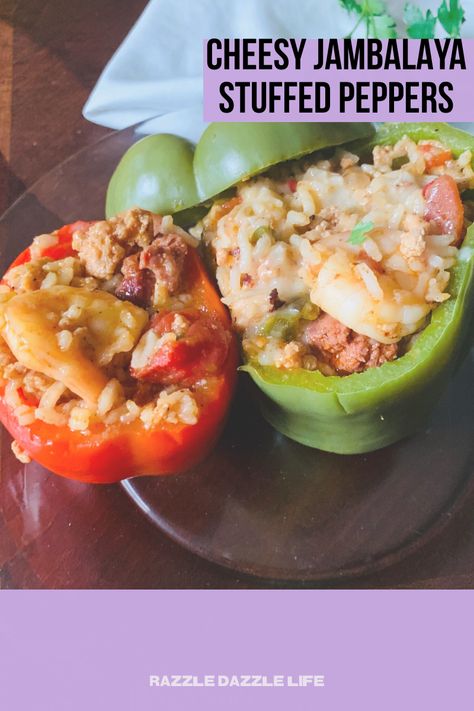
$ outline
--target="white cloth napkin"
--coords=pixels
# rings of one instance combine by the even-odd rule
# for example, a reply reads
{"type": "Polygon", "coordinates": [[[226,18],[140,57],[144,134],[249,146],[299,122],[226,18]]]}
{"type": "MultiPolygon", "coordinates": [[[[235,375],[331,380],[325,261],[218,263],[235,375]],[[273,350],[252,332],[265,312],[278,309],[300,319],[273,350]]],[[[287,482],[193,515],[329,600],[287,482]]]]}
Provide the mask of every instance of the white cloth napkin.
{"type": "MultiPolygon", "coordinates": [[[[202,39],[213,37],[342,37],[352,30],[357,17],[348,14],[336,0],[151,0],[138,20],[105,68],[84,108],[84,116],[90,121],[113,128],[119,129],[141,122],[147,122],[139,129],[144,133],[169,132],[197,141],[205,126],[202,117],[202,39]]],[[[387,7],[397,21],[401,21],[405,0],[388,0],[387,7]]],[[[463,36],[474,36],[474,9],[472,9],[463,28],[463,36]]],[[[426,9],[437,4],[430,0],[416,0],[416,4],[426,9]]],[[[364,36],[362,27],[358,35],[364,36]]]]}

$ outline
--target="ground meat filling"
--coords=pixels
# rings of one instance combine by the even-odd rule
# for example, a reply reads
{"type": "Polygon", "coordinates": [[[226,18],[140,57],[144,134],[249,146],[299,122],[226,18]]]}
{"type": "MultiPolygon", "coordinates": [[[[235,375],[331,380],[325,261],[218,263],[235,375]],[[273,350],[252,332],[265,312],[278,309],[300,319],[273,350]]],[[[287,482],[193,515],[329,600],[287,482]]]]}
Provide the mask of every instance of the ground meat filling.
{"type": "Polygon", "coordinates": [[[147,247],[154,238],[154,226],[153,215],[149,212],[134,208],[114,218],[95,222],[85,230],[77,230],[73,236],[72,246],[78,253],[79,259],[83,263],[88,274],[99,279],[110,279],[127,256],[138,249],[147,247]]]}
{"type": "Polygon", "coordinates": [[[186,243],[180,235],[171,233],[165,235],[161,235],[154,240],[151,245],[143,250],[140,255],[140,269],[148,269],[154,276],[157,281],[163,282],[171,295],[178,289],[188,248],[186,243]]]}
{"type": "Polygon", "coordinates": [[[145,307],[149,305],[153,297],[155,285],[160,284],[164,285],[170,295],[175,294],[179,288],[188,247],[181,235],[171,233],[157,236],[152,243],[139,252],[124,259],[121,270],[123,278],[115,292],[116,296],[123,300],[128,300],[140,306],[145,307]]]}
{"type": "Polygon", "coordinates": [[[101,280],[117,280],[119,271],[122,276],[115,291],[117,297],[145,308],[152,305],[155,288],[157,284],[166,290],[166,295],[175,295],[179,290],[188,245],[176,226],[167,232],[163,219],[146,211],[135,208],[113,218],[96,222],[84,230],[77,230],[73,236],[73,247],[78,253],[78,257],[89,275],[101,280]]]}
{"type": "Polygon", "coordinates": [[[302,338],[319,359],[331,366],[338,374],[345,375],[361,372],[371,367],[375,367],[397,358],[398,344],[382,344],[366,336],[356,333],[329,315],[324,313],[306,327],[302,338]]]}

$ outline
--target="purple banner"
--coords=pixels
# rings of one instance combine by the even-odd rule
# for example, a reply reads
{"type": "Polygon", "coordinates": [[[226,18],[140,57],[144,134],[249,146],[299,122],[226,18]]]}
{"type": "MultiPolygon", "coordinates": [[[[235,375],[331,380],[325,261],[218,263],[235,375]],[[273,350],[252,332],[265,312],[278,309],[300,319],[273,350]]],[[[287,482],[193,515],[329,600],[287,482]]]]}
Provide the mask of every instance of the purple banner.
{"type": "Polygon", "coordinates": [[[163,709],[167,711],[191,709],[220,710],[299,709],[389,711],[405,709],[462,710],[472,707],[472,642],[474,638],[473,591],[266,591],[17,591],[0,593],[0,697],[3,708],[12,711],[77,711],[105,709],[120,711],[163,709]]]}
{"type": "Polygon", "coordinates": [[[460,40],[402,40],[228,39],[214,38],[204,41],[204,120],[209,121],[319,121],[326,122],[355,121],[453,121],[464,122],[473,120],[471,78],[474,67],[474,39],[460,40]]]}

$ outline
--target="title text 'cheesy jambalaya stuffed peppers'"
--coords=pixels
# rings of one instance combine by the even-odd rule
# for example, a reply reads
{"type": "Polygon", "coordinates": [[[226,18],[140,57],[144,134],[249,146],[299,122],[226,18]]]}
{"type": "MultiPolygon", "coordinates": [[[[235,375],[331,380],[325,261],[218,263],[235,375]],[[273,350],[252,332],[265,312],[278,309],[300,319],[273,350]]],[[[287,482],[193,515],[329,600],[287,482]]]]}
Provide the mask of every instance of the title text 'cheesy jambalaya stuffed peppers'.
{"type": "MultiPolygon", "coordinates": [[[[276,429],[304,444],[339,453],[356,453],[377,449],[410,434],[422,425],[457,363],[463,343],[468,340],[473,296],[474,238],[467,191],[473,187],[472,154],[474,138],[444,124],[387,124],[375,133],[364,124],[307,124],[213,124],[206,130],[194,153],[188,146],[187,180],[195,187],[178,209],[193,207],[197,199],[209,203],[210,196],[235,185],[231,193],[215,199],[209,211],[191,232],[202,240],[213,259],[218,286],[241,338],[246,370],[265,395],[262,401],[264,415],[276,429]]],[[[109,190],[109,204],[130,199],[123,185],[137,197],[132,165],[138,166],[139,143],[126,170],[118,170],[109,190]]],[[[154,169],[167,162],[157,155],[154,169]]]]}
{"type": "Polygon", "coordinates": [[[13,451],[23,462],[33,458],[55,473],[87,482],[114,482],[131,476],[173,473],[185,470],[205,456],[218,436],[232,396],[237,365],[237,350],[227,313],[205,271],[194,246],[196,242],[169,217],[161,217],[140,209],[131,209],[110,220],[68,225],[53,233],[37,236],[7,271],[0,286],[0,419],[14,438],[13,451]]]}

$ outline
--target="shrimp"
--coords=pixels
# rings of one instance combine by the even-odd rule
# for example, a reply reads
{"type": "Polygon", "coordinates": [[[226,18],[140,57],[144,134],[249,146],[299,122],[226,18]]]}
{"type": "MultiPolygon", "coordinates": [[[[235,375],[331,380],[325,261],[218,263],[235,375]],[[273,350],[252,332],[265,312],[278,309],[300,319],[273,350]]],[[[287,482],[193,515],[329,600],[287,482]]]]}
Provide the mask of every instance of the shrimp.
{"type": "Polygon", "coordinates": [[[338,249],[327,257],[314,280],[310,294],[311,301],[331,316],[354,331],[385,344],[397,343],[401,338],[419,330],[432,307],[422,297],[418,297],[411,291],[402,289],[394,276],[388,273],[376,274],[367,263],[361,262],[349,251],[338,249]]]}
{"type": "Polygon", "coordinates": [[[115,354],[132,350],[139,338],[148,320],[147,312],[106,292],[88,292],[83,289],[66,286],[52,287],[14,296],[2,305],[1,334],[15,357],[23,366],[59,381],[89,404],[95,404],[109,379],[100,367],[109,364],[115,354]]]}

